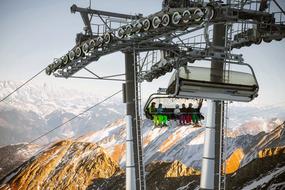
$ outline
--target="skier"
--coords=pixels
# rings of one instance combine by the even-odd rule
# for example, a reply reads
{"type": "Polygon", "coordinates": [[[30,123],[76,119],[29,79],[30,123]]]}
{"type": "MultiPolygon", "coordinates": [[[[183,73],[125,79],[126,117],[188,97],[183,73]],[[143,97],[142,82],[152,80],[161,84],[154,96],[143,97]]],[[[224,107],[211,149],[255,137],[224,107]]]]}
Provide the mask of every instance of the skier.
{"type": "Polygon", "coordinates": [[[202,108],[203,99],[199,99],[197,108],[193,108],[193,110],[192,119],[195,127],[198,127],[198,124],[199,120],[204,119],[204,118],[200,112],[201,106],[202,108]]]}
{"type": "MultiPolygon", "coordinates": [[[[174,110],[174,118],[177,124],[177,120],[179,120],[180,112],[179,106],[177,103],[174,110]]],[[[179,121],[179,123],[180,123],[180,122],[179,121]]]]}
{"type": "Polygon", "coordinates": [[[162,126],[167,126],[168,119],[166,115],[164,115],[164,110],[161,103],[160,103],[157,109],[157,111],[159,119],[159,125],[162,126]]]}
{"type": "Polygon", "coordinates": [[[184,103],[182,105],[180,116],[180,123],[181,125],[185,125],[187,122],[186,118],[187,116],[187,109],[184,103]]]}
{"type": "Polygon", "coordinates": [[[191,124],[192,120],[192,114],[194,111],[193,106],[192,108],[193,104],[191,103],[189,103],[187,110],[187,114],[186,118],[187,124],[191,124]]]}
{"type": "Polygon", "coordinates": [[[151,117],[155,126],[158,126],[159,124],[159,118],[157,114],[157,109],[155,108],[155,104],[157,103],[153,102],[152,101],[150,108],[149,106],[149,111],[148,109],[150,116],[151,114],[151,117]]]}

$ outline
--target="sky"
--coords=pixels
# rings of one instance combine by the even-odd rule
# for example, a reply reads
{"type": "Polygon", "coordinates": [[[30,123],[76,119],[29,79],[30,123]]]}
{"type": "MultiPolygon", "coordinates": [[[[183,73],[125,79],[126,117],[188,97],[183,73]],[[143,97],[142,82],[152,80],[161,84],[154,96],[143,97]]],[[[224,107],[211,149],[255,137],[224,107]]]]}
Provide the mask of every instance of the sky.
{"type": "MultiPolygon", "coordinates": [[[[70,11],[71,4],[75,4],[82,7],[89,7],[89,0],[48,0],[44,1],[32,0],[1,0],[0,3],[0,72],[0,80],[7,80],[24,81],[31,77],[52,62],[54,58],[60,57],[74,46],[76,33],[82,32],[83,24],[79,13],[73,15],[70,11]]],[[[275,41],[269,44],[263,43],[259,46],[254,45],[250,47],[237,50],[233,53],[243,54],[246,63],[249,63],[254,68],[260,87],[259,97],[254,100],[253,104],[271,105],[285,102],[285,40],[278,42],[275,41]]],[[[44,83],[96,93],[100,96],[107,96],[121,89],[121,83],[78,79],[64,79],[48,76],[43,73],[31,83],[44,83]]],[[[92,8],[96,9],[130,14],[143,13],[146,15],[153,13],[161,9],[161,0],[119,0],[92,0],[92,8]]],[[[124,73],[124,55],[120,52],[106,56],[91,64],[87,67],[99,75],[109,75],[113,74],[124,73]]],[[[165,87],[168,83],[170,75],[169,74],[151,83],[143,83],[144,98],[158,89],[158,87],[165,87]]],[[[77,75],[87,75],[83,71],[77,75]]],[[[281,0],[283,8],[285,3],[281,0]]]]}

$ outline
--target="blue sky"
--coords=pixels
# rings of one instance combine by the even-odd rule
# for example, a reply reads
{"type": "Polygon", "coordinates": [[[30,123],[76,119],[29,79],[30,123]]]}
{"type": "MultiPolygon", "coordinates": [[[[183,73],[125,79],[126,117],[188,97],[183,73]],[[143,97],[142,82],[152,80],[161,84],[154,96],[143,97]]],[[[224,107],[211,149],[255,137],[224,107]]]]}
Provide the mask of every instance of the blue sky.
{"type": "MultiPolygon", "coordinates": [[[[68,0],[50,0],[46,1],[28,0],[0,0],[0,55],[1,59],[0,66],[0,80],[19,80],[24,81],[52,62],[53,58],[60,57],[70,49],[74,44],[76,33],[82,32],[83,23],[79,14],[70,14],[70,7],[73,3],[83,7],[89,6],[89,1],[85,0],[76,1],[68,0]]],[[[256,73],[260,86],[260,96],[254,101],[259,104],[276,104],[285,100],[285,40],[279,42],[273,42],[269,44],[263,43],[259,46],[253,46],[235,51],[235,53],[243,53],[246,62],[252,65],[256,73]]],[[[146,15],[158,11],[161,7],[161,0],[131,0],[110,0],[106,1],[100,0],[92,0],[92,8],[123,13],[143,13],[146,15]]],[[[43,74],[33,82],[38,83],[52,83],[50,84],[76,88],[85,91],[91,91],[106,96],[116,91],[121,88],[121,83],[115,82],[91,81],[76,79],[60,79],[43,74]]],[[[124,72],[124,56],[120,53],[116,53],[102,58],[97,62],[89,66],[92,70],[99,74],[104,75],[115,74],[124,72]]],[[[165,87],[168,82],[169,75],[150,83],[144,84],[145,97],[152,92],[156,91],[158,87],[165,87]]]]}

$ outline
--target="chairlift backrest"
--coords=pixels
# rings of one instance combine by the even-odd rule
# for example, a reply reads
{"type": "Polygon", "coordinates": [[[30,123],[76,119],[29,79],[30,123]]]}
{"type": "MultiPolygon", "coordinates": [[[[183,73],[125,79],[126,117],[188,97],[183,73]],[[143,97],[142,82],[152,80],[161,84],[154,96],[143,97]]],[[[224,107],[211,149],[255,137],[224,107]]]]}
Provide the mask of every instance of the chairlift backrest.
{"type": "Polygon", "coordinates": [[[258,83],[255,76],[254,72],[251,66],[247,64],[232,64],[231,70],[223,71],[223,75],[220,80],[216,82],[211,79],[211,68],[203,67],[199,67],[189,66],[185,68],[181,68],[174,73],[166,90],[167,94],[175,96],[193,98],[198,98],[218,100],[239,101],[244,102],[248,102],[257,97],[258,89],[258,83]],[[233,68],[237,69],[237,67],[241,67],[237,70],[233,68]],[[246,68],[249,72],[245,72],[246,68]]]}

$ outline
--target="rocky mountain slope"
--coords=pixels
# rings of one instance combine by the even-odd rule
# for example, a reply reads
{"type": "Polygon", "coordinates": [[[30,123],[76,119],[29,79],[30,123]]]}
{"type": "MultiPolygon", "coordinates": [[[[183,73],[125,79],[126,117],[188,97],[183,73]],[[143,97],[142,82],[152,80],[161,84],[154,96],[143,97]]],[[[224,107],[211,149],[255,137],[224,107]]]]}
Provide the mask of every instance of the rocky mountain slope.
{"type": "Polygon", "coordinates": [[[24,162],[31,158],[31,156],[35,154],[39,149],[40,147],[37,145],[31,144],[33,145],[21,144],[15,144],[17,145],[12,145],[1,147],[0,148],[0,153],[1,157],[0,162],[0,179],[4,177],[4,175],[8,173],[15,168],[16,168],[22,164],[24,162]]]}
{"type": "Polygon", "coordinates": [[[71,140],[65,140],[54,144],[53,146],[24,163],[20,168],[5,179],[2,183],[1,190],[16,189],[26,190],[35,189],[86,189],[91,186],[96,179],[107,179],[113,176],[120,175],[122,171],[117,163],[110,158],[102,148],[93,143],[75,142],[71,140]]]}
{"type": "MultiPolygon", "coordinates": [[[[0,189],[63,189],[124,189],[125,178],[123,169],[124,163],[124,144],[119,144],[123,139],[125,135],[124,120],[119,120],[103,130],[99,131],[95,134],[91,133],[76,139],[60,141],[49,148],[33,157],[12,173],[5,178],[0,189]],[[121,167],[117,163],[121,162],[121,167]],[[100,147],[106,147],[106,150],[100,147]]],[[[198,187],[200,175],[200,166],[204,128],[192,128],[188,126],[177,127],[172,129],[162,128],[152,128],[150,122],[143,130],[144,137],[148,137],[148,140],[144,140],[145,154],[146,162],[147,182],[149,189],[153,190],[160,189],[194,189],[198,187]]],[[[239,189],[248,187],[265,187],[280,186],[285,170],[284,165],[285,145],[284,134],[285,126],[282,124],[275,127],[275,129],[268,133],[262,132],[257,135],[241,135],[234,138],[229,136],[228,142],[232,145],[228,147],[230,151],[227,163],[228,180],[228,186],[234,189],[239,189]],[[248,177],[244,177],[246,172],[248,177]]]]}
{"type": "Polygon", "coordinates": [[[265,190],[269,189],[272,190],[285,189],[285,146],[282,147],[268,148],[258,152],[258,157],[246,165],[242,167],[236,172],[228,176],[227,182],[228,180],[227,186],[233,189],[241,190],[240,189],[246,190],[251,189],[265,190]]]}
{"type": "MultiPolygon", "coordinates": [[[[88,143],[78,142],[71,140],[65,140],[54,144],[46,150],[40,153],[25,163],[19,168],[8,176],[1,182],[0,189],[3,190],[13,189],[17,190],[24,189],[57,189],[61,190],[66,189],[121,190],[125,189],[125,173],[119,166],[108,154],[104,149],[93,143],[88,143]]],[[[256,189],[280,189],[285,188],[284,178],[285,174],[285,147],[269,148],[259,152],[259,157],[254,159],[249,163],[232,174],[227,176],[227,189],[241,190],[256,189]]],[[[169,162],[159,161],[149,163],[146,167],[146,179],[147,189],[154,190],[173,190],[192,190],[199,189],[200,171],[186,166],[179,161],[169,162]]]]}
{"type": "MultiPolygon", "coordinates": [[[[151,121],[146,121],[142,129],[144,150],[144,159],[147,164],[153,161],[172,161],[179,160],[188,167],[201,168],[201,161],[203,149],[204,137],[204,127],[198,128],[194,128],[191,126],[183,126],[172,128],[153,128],[151,121]]],[[[285,130],[284,125],[281,120],[275,119],[268,122],[267,125],[275,129],[267,133],[263,131],[255,135],[245,134],[240,134],[236,131],[230,131],[227,140],[228,165],[232,166],[228,169],[228,173],[234,172],[237,169],[245,165],[254,159],[258,157],[258,152],[267,148],[271,148],[283,146],[285,145],[285,130]]],[[[76,139],[77,141],[86,142],[95,142],[106,149],[111,156],[124,168],[125,162],[125,141],[126,137],[124,120],[121,119],[102,130],[93,133],[89,133],[76,139]]]]}

